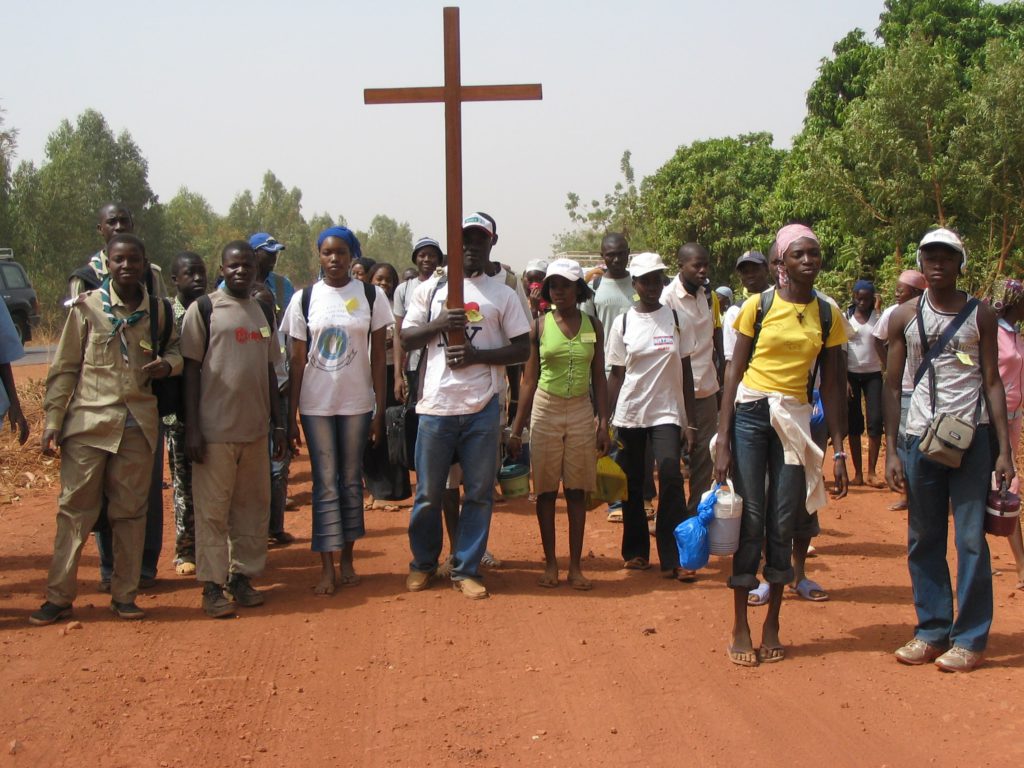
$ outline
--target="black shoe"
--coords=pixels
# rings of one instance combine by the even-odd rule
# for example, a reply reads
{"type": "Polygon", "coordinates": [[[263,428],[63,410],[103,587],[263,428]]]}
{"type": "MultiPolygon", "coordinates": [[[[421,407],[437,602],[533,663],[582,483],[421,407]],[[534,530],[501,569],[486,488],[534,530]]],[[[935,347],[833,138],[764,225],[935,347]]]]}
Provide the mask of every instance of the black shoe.
{"type": "Polygon", "coordinates": [[[248,577],[241,574],[232,574],[229,578],[227,587],[227,591],[241,607],[255,607],[264,604],[264,598],[263,594],[252,587],[248,577]]]}
{"type": "Polygon", "coordinates": [[[285,531],[279,531],[281,532],[270,534],[267,541],[272,545],[287,546],[295,541],[295,536],[285,531]]]}
{"type": "Polygon", "coordinates": [[[39,609],[31,614],[29,618],[30,624],[37,626],[44,626],[52,624],[64,618],[69,618],[72,614],[72,605],[60,606],[48,601],[46,601],[39,609]]]}
{"type": "Polygon", "coordinates": [[[154,587],[157,583],[157,578],[154,576],[141,576],[138,583],[138,589],[149,589],[154,587]]]}
{"type": "Polygon", "coordinates": [[[213,582],[205,582],[203,592],[202,604],[203,610],[210,618],[219,618],[231,616],[235,615],[236,603],[225,594],[224,588],[213,582]]]}
{"type": "Polygon", "coordinates": [[[101,578],[97,585],[97,590],[102,593],[107,593],[108,595],[111,591],[111,580],[108,578],[105,579],[101,578]]]}
{"type": "Polygon", "coordinates": [[[145,612],[136,605],[134,601],[128,602],[120,602],[112,600],[110,604],[110,610],[120,618],[126,620],[139,620],[145,617],[145,612]]]}

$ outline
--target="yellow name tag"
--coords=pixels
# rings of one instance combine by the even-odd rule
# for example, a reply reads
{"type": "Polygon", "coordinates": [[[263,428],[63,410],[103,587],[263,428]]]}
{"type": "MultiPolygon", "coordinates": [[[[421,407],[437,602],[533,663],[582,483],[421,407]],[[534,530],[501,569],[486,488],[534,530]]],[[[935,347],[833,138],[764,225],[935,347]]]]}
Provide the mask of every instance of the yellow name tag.
{"type": "Polygon", "coordinates": [[[260,333],[263,338],[269,338],[271,334],[271,330],[268,326],[264,326],[259,329],[260,333]]]}
{"type": "Polygon", "coordinates": [[[354,298],[346,301],[345,304],[346,309],[349,313],[353,313],[359,306],[359,302],[354,298]]]}
{"type": "Polygon", "coordinates": [[[586,343],[596,343],[596,333],[592,332],[585,332],[580,334],[580,338],[581,342],[586,343]]]}
{"type": "Polygon", "coordinates": [[[149,340],[145,339],[141,339],[139,343],[141,348],[147,351],[151,352],[153,348],[149,340]]]}
{"type": "Polygon", "coordinates": [[[632,299],[634,302],[638,302],[640,300],[640,296],[636,293],[634,293],[632,297],[632,299]]]}
{"type": "Polygon", "coordinates": [[[973,366],[974,364],[970,356],[963,352],[957,352],[956,355],[957,359],[964,365],[973,366]]]}

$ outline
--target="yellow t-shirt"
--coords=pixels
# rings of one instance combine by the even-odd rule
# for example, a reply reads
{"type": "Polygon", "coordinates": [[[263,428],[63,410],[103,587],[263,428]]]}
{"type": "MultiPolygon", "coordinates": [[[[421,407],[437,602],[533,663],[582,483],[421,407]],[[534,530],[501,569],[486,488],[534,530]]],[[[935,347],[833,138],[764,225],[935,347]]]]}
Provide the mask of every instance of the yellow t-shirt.
{"type": "MultiPolygon", "coordinates": [[[[806,404],[808,375],[821,348],[821,328],[817,298],[805,306],[785,301],[777,293],[763,321],[756,348],[743,378],[743,383],[750,388],[765,392],[776,392],[794,397],[806,404]]],[[[760,303],[760,294],[755,294],[745,301],[733,327],[741,334],[753,339],[757,311],[760,303]]],[[[836,308],[832,307],[832,324],[825,347],[839,346],[847,340],[836,308]]]]}

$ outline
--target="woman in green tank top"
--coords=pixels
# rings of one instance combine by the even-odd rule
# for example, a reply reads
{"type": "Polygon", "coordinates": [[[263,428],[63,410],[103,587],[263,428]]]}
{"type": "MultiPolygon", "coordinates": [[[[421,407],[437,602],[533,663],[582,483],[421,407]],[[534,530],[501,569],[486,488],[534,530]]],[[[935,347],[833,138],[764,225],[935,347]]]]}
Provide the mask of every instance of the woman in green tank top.
{"type": "Polygon", "coordinates": [[[590,590],[593,583],[582,574],[581,559],[585,525],[587,493],[596,489],[596,460],[609,450],[607,385],[604,370],[604,334],[600,321],[580,311],[579,306],[591,296],[578,263],[568,259],[557,259],[548,266],[540,294],[553,308],[536,319],[531,354],[525,368],[519,408],[511,429],[510,454],[518,456],[523,428],[531,422],[531,460],[536,506],[546,564],[539,586],[550,588],[558,587],[559,577],[555,548],[555,502],[559,485],[563,485],[569,520],[570,561],[566,580],[575,589],[590,590]]]}

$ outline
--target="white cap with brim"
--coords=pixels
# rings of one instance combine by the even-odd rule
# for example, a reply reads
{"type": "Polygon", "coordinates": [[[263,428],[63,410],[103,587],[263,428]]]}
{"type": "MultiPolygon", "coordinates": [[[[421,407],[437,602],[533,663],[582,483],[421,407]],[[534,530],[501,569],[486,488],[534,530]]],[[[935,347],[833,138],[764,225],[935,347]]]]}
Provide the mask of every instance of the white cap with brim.
{"type": "Polygon", "coordinates": [[[525,273],[534,272],[540,272],[544,273],[548,269],[549,263],[546,259],[535,259],[528,262],[525,268],[525,273]]]}
{"type": "Polygon", "coordinates": [[[967,257],[966,250],[959,236],[954,232],[946,228],[938,228],[925,234],[919,244],[917,255],[917,262],[919,270],[921,266],[921,254],[922,250],[929,246],[936,245],[941,245],[949,248],[961,254],[961,269],[966,268],[967,262],[967,257]]]}
{"type": "Polygon", "coordinates": [[[478,228],[484,230],[493,238],[495,233],[494,230],[494,225],[490,220],[478,213],[472,213],[465,216],[462,222],[462,229],[478,228]]]}
{"type": "Polygon", "coordinates": [[[583,271],[579,263],[573,260],[565,258],[558,258],[548,264],[546,270],[545,281],[553,276],[560,276],[573,283],[580,281],[584,279],[583,271]]]}
{"type": "Polygon", "coordinates": [[[633,255],[628,268],[628,272],[632,278],[637,278],[649,273],[657,271],[664,271],[668,270],[658,253],[644,252],[633,255]]]}

